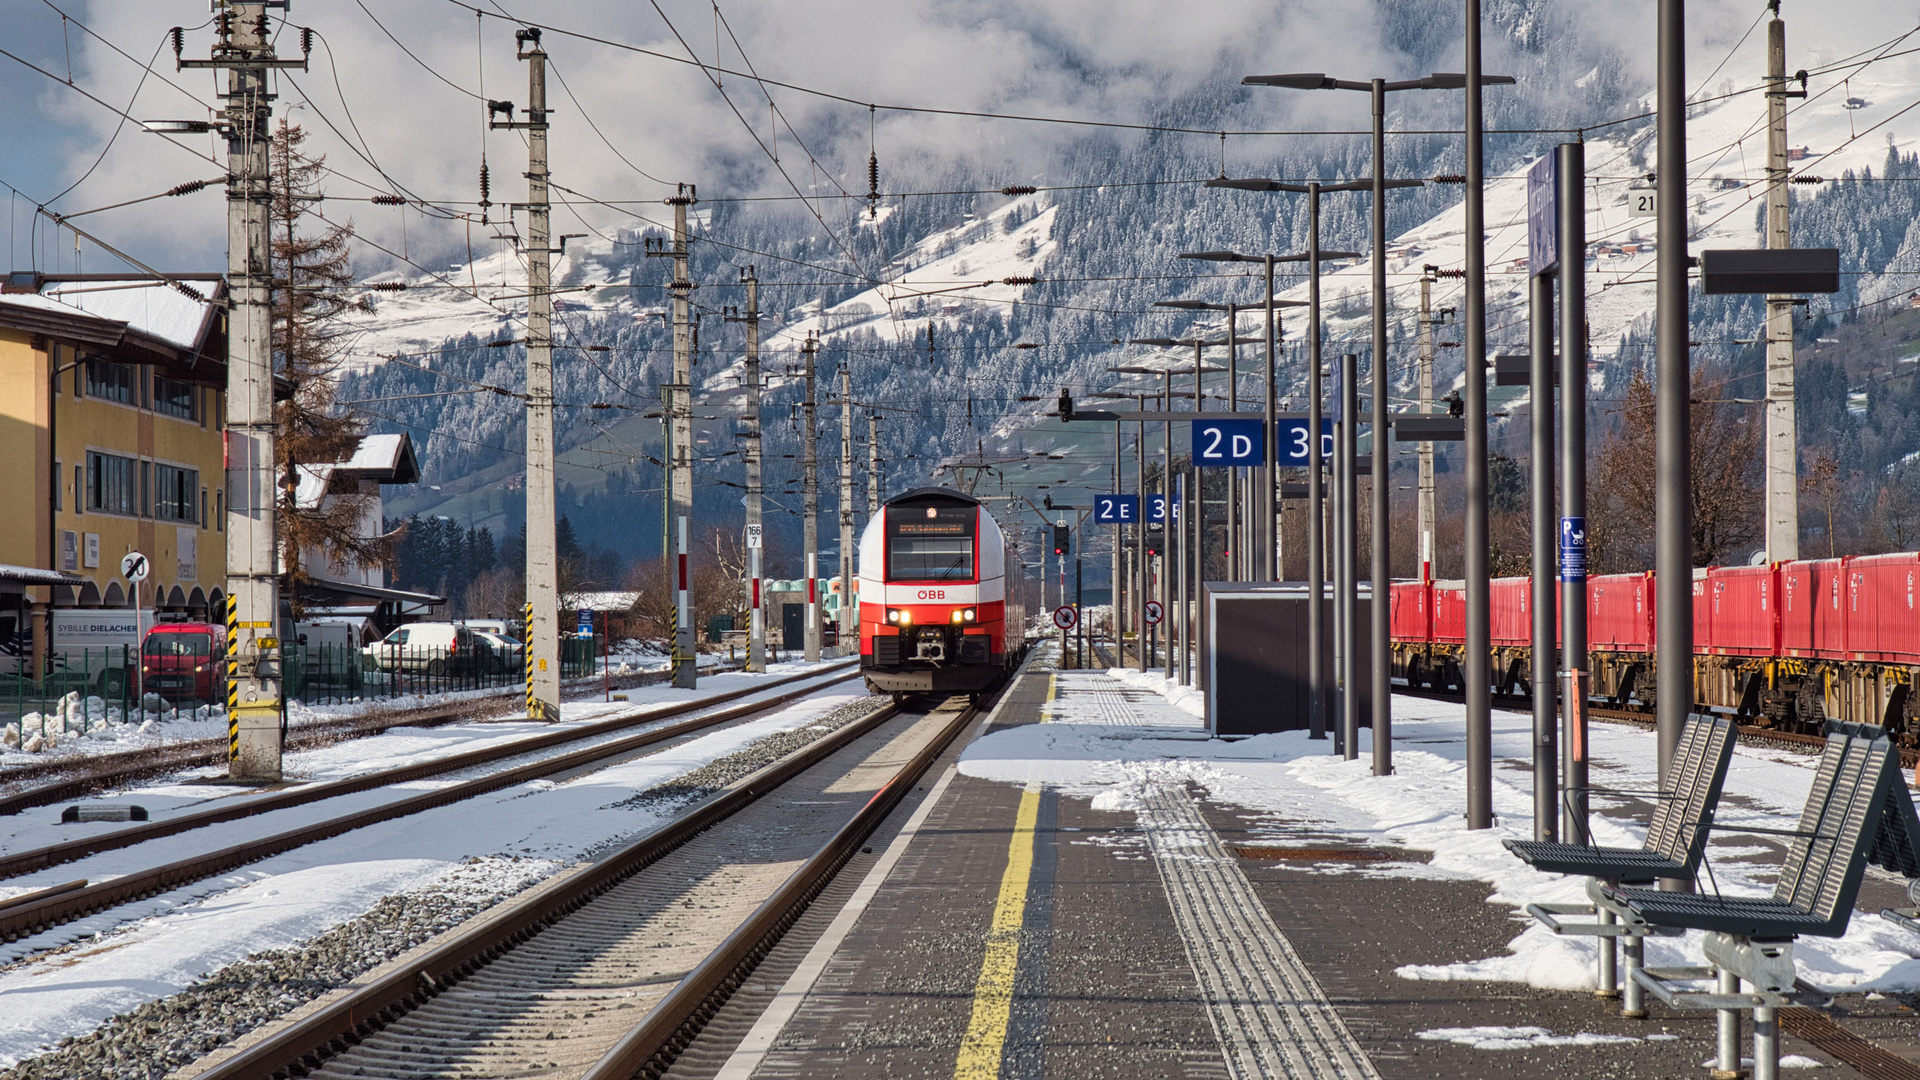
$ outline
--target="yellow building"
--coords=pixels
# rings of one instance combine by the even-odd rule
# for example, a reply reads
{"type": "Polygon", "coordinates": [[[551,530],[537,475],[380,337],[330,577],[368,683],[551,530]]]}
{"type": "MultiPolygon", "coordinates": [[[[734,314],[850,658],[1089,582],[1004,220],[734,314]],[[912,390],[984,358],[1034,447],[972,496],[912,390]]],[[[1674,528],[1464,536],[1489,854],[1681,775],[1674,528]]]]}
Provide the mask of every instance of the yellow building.
{"type": "Polygon", "coordinates": [[[12,653],[44,658],[50,624],[57,649],[62,611],[146,612],[203,618],[223,605],[225,574],[223,418],[227,355],[218,275],[187,276],[200,298],[147,278],[13,273],[0,287],[0,453],[9,466],[0,472],[0,565],[40,572],[11,574],[15,592],[7,594],[0,569],[0,636],[12,653]],[[151,571],[138,590],[122,573],[122,557],[137,551],[145,555],[151,571]],[[47,571],[64,572],[61,584],[44,584],[47,571]]]}

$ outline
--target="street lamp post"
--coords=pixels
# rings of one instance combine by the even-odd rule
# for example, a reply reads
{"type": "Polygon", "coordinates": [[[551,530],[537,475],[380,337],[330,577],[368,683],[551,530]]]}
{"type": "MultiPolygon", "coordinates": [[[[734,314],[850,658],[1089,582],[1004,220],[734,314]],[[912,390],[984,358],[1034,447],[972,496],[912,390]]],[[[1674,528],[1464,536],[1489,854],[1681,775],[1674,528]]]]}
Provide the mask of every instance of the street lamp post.
{"type": "MultiPolygon", "coordinates": [[[[1390,187],[1418,186],[1420,181],[1389,181],[1385,180],[1384,141],[1385,95],[1393,91],[1460,89],[1469,83],[1466,75],[1438,73],[1416,80],[1391,81],[1375,78],[1364,82],[1334,79],[1318,72],[1244,77],[1242,84],[1297,89],[1322,89],[1364,91],[1371,97],[1373,165],[1372,250],[1373,309],[1372,314],[1372,516],[1371,573],[1373,596],[1371,605],[1373,768],[1374,775],[1391,774],[1391,681],[1390,606],[1387,601],[1390,577],[1387,424],[1388,396],[1385,190],[1390,187]]],[[[1477,98],[1477,85],[1515,82],[1511,76],[1478,77],[1473,97],[1477,98]]]]}
{"type": "MultiPolygon", "coordinates": [[[[1326,598],[1323,487],[1324,458],[1322,437],[1322,372],[1319,268],[1322,262],[1360,258],[1359,252],[1323,252],[1319,245],[1319,195],[1324,191],[1367,190],[1363,182],[1289,184],[1272,180],[1219,178],[1207,181],[1205,186],[1243,190],[1305,192],[1308,197],[1309,225],[1309,251],[1303,255],[1279,257],[1275,261],[1306,261],[1309,267],[1308,331],[1309,359],[1309,460],[1307,552],[1309,593],[1307,646],[1311,659],[1309,666],[1309,738],[1326,739],[1327,723],[1325,680],[1326,634],[1324,624],[1326,598]]],[[[1252,261],[1251,257],[1228,252],[1186,253],[1181,257],[1222,261],[1252,261]]]]}

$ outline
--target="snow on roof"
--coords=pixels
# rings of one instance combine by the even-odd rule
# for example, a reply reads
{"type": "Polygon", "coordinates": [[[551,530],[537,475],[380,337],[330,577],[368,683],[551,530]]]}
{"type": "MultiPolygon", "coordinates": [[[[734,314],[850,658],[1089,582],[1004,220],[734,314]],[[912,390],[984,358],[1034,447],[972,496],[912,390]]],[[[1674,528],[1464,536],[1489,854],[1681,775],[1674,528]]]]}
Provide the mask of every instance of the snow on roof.
{"type": "Polygon", "coordinates": [[[567,594],[563,599],[562,608],[570,610],[617,611],[625,611],[633,607],[639,596],[639,592],[629,591],[587,591],[567,594]]]}
{"type": "Polygon", "coordinates": [[[395,471],[403,467],[403,455],[410,441],[405,433],[397,434],[378,434],[363,436],[353,454],[337,466],[342,470],[358,472],[395,471]]]}
{"type": "Polygon", "coordinates": [[[208,302],[192,299],[168,285],[142,279],[49,283],[44,295],[68,308],[76,308],[88,314],[125,323],[131,328],[184,349],[197,349],[211,306],[208,302]]]}
{"type": "Polygon", "coordinates": [[[336,466],[332,464],[295,464],[298,480],[295,493],[295,506],[301,509],[313,509],[319,506],[326,493],[331,478],[336,466]]]}

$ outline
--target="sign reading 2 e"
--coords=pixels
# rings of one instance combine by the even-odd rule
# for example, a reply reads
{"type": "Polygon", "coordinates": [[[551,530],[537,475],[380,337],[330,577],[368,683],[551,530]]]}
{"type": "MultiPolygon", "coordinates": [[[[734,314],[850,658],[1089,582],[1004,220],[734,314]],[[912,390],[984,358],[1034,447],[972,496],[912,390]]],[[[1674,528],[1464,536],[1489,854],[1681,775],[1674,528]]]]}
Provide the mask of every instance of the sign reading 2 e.
{"type": "MultiPolygon", "coordinates": [[[[1282,419],[1277,421],[1277,435],[1278,439],[1276,463],[1281,466],[1306,466],[1310,464],[1311,446],[1309,439],[1309,422],[1304,419],[1282,419]]],[[[1333,420],[1323,417],[1321,433],[1321,449],[1323,462],[1331,462],[1333,453],[1333,420]]]]}
{"type": "Polygon", "coordinates": [[[1139,496],[1130,494],[1105,494],[1094,496],[1094,523],[1123,525],[1136,523],[1139,519],[1139,496]]]}
{"type": "Polygon", "coordinates": [[[1196,420],[1191,424],[1192,460],[1201,467],[1244,467],[1264,464],[1264,425],[1260,418],[1238,419],[1196,420]]]}

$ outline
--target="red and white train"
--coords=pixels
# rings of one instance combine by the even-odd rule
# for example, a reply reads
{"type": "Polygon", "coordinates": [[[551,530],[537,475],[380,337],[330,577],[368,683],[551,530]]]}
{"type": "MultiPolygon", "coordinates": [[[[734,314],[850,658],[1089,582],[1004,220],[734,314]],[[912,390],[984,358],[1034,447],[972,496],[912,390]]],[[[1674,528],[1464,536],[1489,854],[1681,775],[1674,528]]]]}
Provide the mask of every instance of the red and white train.
{"type": "Polygon", "coordinates": [[[974,497],[944,486],[912,489],[888,500],[862,534],[858,550],[861,667],[869,687],[878,692],[980,692],[1001,679],[1018,660],[1023,644],[1024,613],[1014,590],[1020,564],[991,513],[974,497]]]}

